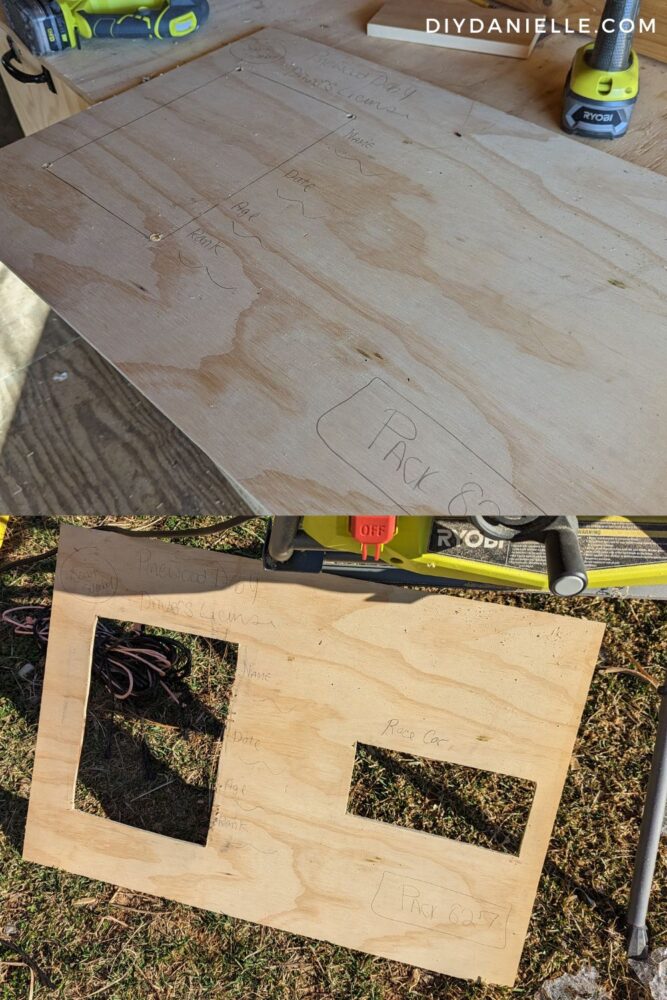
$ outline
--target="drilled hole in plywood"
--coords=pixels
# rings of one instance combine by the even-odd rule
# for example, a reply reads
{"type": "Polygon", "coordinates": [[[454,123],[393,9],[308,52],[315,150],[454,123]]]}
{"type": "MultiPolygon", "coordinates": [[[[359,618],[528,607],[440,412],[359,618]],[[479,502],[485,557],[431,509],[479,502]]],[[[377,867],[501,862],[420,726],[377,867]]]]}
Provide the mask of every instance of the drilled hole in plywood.
{"type": "MultiPolygon", "coordinates": [[[[116,670],[111,686],[97,655],[93,663],[84,738],[76,783],[75,808],[132,826],[203,845],[207,839],[220,748],[235,675],[238,647],[233,643],[104,619],[98,622],[95,644],[111,630],[121,630],[131,641],[118,640],[121,649],[131,649],[131,656],[118,650],[113,639],[104,664],[115,660],[116,670]],[[163,638],[175,640],[185,648],[180,671],[167,670],[163,678],[156,674],[148,692],[135,691],[124,700],[110,693],[110,686],[122,695],[127,675],[118,666],[140,653],[144,636],[150,649],[153,640],[163,638]]],[[[158,655],[157,664],[164,666],[158,655]]]]}
{"type": "Polygon", "coordinates": [[[518,855],[534,796],[535,786],[533,782],[502,774],[357,743],[347,811],[355,815],[484,847],[503,853],[518,855]]]}

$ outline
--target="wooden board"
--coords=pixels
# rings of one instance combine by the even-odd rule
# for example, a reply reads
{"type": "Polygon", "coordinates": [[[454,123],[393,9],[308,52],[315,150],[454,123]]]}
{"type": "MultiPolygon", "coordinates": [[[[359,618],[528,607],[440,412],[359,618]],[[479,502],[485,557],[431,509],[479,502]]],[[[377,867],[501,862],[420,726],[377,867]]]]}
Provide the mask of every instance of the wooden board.
{"type": "Polygon", "coordinates": [[[540,35],[536,15],[520,15],[506,9],[485,9],[467,0],[448,0],[436,4],[429,0],[388,0],[367,24],[367,34],[373,37],[431,45],[443,48],[451,48],[525,59],[531,54],[540,35]]]}
{"type": "Polygon", "coordinates": [[[19,515],[38,515],[62,509],[90,515],[177,511],[187,514],[224,516],[245,513],[247,506],[206,456],[79,337],[58,344],[59,334],[69,331],[52,313],[36,356],[27,369],[0,378],[0,509],[19,515]]]}
{"type": "Polygon", "coordinates": [[[468,481],[478,484],[478,510],[524,513],[569,508],[584,514],[612,508],[650,514],[667,495],[667,467],[654,459],[664,440],[667,181],[485,107],[281,32],[266,30],[2,151],[0,199],[4,215],[0,256],[212,458],[257,511],[444,513],[468,481]]]}
{"type": "Polygon", "coordinates": [[[446,973],[511,985],[515,977],[540,873],[603,630],[599,623],[326,577],[271,578],[254,560],[63,526],[57,567],[44,686],[24,853],[32,861],[446,973]],[[98,615],[237,642],[238,664],[223,741],[206,846],[187,843],[74,810],[74,791],[85,720],[92,642],[98,615]],[[535,794],[518,857],[348,814],[346,810],[357,742],[506,774],[536,783],[535,794]],[[424,905],[417,912],[402,901],[416,895],[424,905]],[[475,915],[460,922],[463,905],[475,915]],[[422,734],[437,733],[426,749],[422,734]]]}
{"type": "MultiPolygon", "coordinates": [[[[24,133],[29,135],[87,108],[90,102],[83,98],[60,78],[56,77],[53,81],[54,90],[49,89],[47,83],[39,84],[21,82],[12,77],[0,63],[0,77],[9,95],[24,133]]],[[[38,57],[34,56],[20,40],[14,31],[9,29],[0,19],[0,43],[3,53],[9,48],[9,40],[20,58],[19,70],[31,74],[40,74],[43,67],[43,61],[38,57]]]]}
{"type": "Polygon", "coordinates": [[[121,514],[177,510],[184,514],[240,514],[247,508],[209,459],[72,330],[17,278],[0,265],[0,508],[21,516],[60,510],[75,510],[81,514],[121,514]]]}
{"type": "MultiPolygon", "coordinates": [[[[14,421],[10,419],[15,404],[1,405],[0,435],[11,426],[0,456],[0,506],[19,515],[58,509],[126,513],[157,509],[178,510],[183,513],[242,512],[238,500],[208,458],[71,330],[74,342],[43,359],[41,342],[36,361],[25,370],[25,386],[13,375],[2,384],[4,395],[20,400],[14,421]],[[179,460],[168,471],[161,465],[161,441],[168,442],[179,460]],[[51,382],[53,374],[66,370],[76,373],[76,384],[51,382]],[[100,453],[111,454],[108,476],[99,476],[100,453]],[[45,463],[59,470],[58,476],[44,474],[45,463]],[[81,496],[82,469],[89,489],[85,497],[81,496]]],[[[88,97],[105,97],[138,81],[140,77],[196,56],[202,37],[210,49],[267,23],[288,24],[293,16],[298,34],[330,42],[353,54],[369,57],[391,70],[398,69],[557,131],[564,75],[582,38],[558,33],[541,40],[528,63],[450,50],[445,60],[437,50],[369,39],[362,31],[363,19],[376,9],[356,0],[338,0],[334,8],[328,0],[291,0],[287,5],[241,7],[235,0],[213,0],[207,31],[178,45],[100,43],[50,60],[54,79],[74,77],[88,97]]],[[[648,59],[642,59],[642,96],[634,112],[632,128],[624,138],[604,147],[605,152],[664,174],[667,167],[667,117],[655,113],[667,85],[667,65],[648,59]]],[[[5,285],[0,290],[0,312],[14,316],[12,301],[5,301],[5,285]]],[[[20,137],[5,128],[4,139],[20,137]]]]}
{"type": "MultiPolygon", "coordinates": [[[[604,0],[508,0],[509,6],[537,13],[562,24],[568,19],[572,25],[581,18],[589,19],[593,28],[597,27],[604,8],[604,0]]],[[[664,0],[642,0],[640,17],[647,21],[655,18],[655,31],[637,33],[634,40],[634,46],[638,52],[667,63],[667,19],[665,12],[664,0]]]]}
{"type": "MultiPolygon", "coordinates": [[[[3,384],[20,403],[14,422],[0,404],[3,426],[11,427],[0,457],[0,506],[19,514],[68,509],[95,511],[143,513],[146,509],[168,509],[195,514],[217,509],[239,514],[239,499],[231,499],[223,477],[190,441],[72,331],[76,343],[30,365],[22,392],[14,376],[3,384]],[[89,493],[81,497],[81,468],[98,471],[100,451],[109,454],[109,436],[113,443],[108,476],[84,474],[89,493]],[[168,441],[178,459],[167,475],[160,463],[160,441],[168,441]],[[65,382],[49,393],[53,372],[76,371],[76,392],[65,382]],[[103,420],[91,422],[88,415],[103,408],[103,420]],[[44,475],[44,463],[59,470],[59,476],[44,475]]],[[[268,23],[290,25],[292,16],[297,33],[337,45],[346,51],[372,59],[391,70],[399,69],[557,132],[564,76],[582,37],[554,34],[540,41],[529,62],[503,59],[451,50],[444,60],[438,50],[370,39],[362,32],[363,20],[378,7],[355,0],[338,0],[334,8],[328,0],[291,0],[286,4],[241,6],[234,0],[213,0],[207,31],[178,45],[100,43],[50,60],[58,69],[55,79],[74,77],[87,96],[107,97],[149,75],[195,55],[203,38],[210,49],[268,23]]],[[[667,65],[648,59],[642,59],[642,95],[634,111],[632,127],[624,138],[603,147],[606,153],[665,174],[667,167],[667,117],[656,113],[667,87],[667,65]]],[[[0,288],[0,312],[9,308],[0,288]]]]}

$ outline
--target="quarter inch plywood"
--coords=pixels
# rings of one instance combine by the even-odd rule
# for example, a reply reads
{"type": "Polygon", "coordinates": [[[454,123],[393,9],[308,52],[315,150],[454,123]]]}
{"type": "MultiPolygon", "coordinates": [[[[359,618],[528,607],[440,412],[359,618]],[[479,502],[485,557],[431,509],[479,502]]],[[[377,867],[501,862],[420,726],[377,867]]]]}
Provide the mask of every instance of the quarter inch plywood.
{"type": "Polygon", "coordinates": [[[655,458],[664,449],[667,180],[479,104],[297,37],[270,28],[10,147],[0,155],[1,257],[210,456],[259,511],[444,513],[471,481],[481,513],[621,509],[651,514],[667,497],[667,465],[655,458]]]}
{"type": "Polygon", "coordinates": [[[537,26],[538,16],[530,14],[521,15],[512,10],[493,8],[485,9],[470,0],[447,0],[435,3],[430,0],[388,0],[366,25],[369,36],[448,48],[455,48],[518,58],[528,58],[540,36],[540,31],[537,26]]]}
{"type": "Polygon", "coordinates": [[[457,976],[513,984],[540,874],[603,630],[599,623],[331,578],[269,576],[257,562],[227,555],[63,526],[58,558],[42,705],[24,852],[29,860],[457,976]],[[201,847],[74,810],[74,791],[85,720],[92,644],[98,615],[237,642],[238,662],[221,752],[207,843],[201,847]],[[534,781],[537,788],[518,857],[359,817],[346,811],[357,741],[534,781]],[[418,735],[433,730],[439,739],[422,747],[418,735]],[[405,725],[387,727],[396,718],[405,725]]]}

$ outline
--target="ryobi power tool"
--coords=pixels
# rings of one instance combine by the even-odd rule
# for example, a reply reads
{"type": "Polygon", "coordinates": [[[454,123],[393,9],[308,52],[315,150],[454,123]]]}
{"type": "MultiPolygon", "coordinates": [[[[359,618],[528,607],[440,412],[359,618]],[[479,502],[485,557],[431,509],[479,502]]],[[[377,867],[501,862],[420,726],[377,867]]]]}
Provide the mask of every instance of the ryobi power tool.
{"type": "Polygon", "coordinates": [[[336,516],[273,517],[265,549],[265,564],[273,570],[303,572],[328,572],[397,584],[476,589],[542,591],[565,597],[594,593],[667,599],[667,518],[587,517],[502,517],[336,516]]]}
{"type": "Polygon", "coordinates": [[[4,5],[10,26],[35,55],[46,55],[79,46],[81,39],[101,38],[168,39],[176,40],[190,35],[205,23],[210,9],[206,0],[141,0],[139,5],[129,0],[4,0],[4,5]]]}
{"type": "Polygon", "coordinates": [[[595,41],[584,46],[577,51],[565,85],[562,119],[562,127],[568,133],[588,138],[614,139],[623,136],[627,131],[639,90],[639,63],[632,44],[640,0],[607,0],[595,41]]]}

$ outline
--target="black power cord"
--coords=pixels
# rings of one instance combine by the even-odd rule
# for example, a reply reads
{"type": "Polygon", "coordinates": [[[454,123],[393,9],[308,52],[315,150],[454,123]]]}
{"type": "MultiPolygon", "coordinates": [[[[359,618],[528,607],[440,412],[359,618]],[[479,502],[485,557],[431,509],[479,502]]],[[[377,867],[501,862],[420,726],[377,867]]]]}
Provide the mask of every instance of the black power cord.
{"type": "MultiPolygon", "coordinates": [[[[92,668],[116,700],[149,696],[161,687],[176,704],[181,706],[183,702],[173,687],[183,688],[182,682],[191,672],[191,655],[189,649],[180,641],[172,637],[148,633],[142,625],[127,626],[99,619],[93,645],[92,668]]],[[[3,622],[11,627],[16,635],[33,637],[43,650],[48,642],[51,608],[44,605],[16,606],[4,611],[0,617],[3,622]]]]}
{"type": "MultiPolygon", "coordinates": [[[[239,515],[207,526],[182,529],[150,529],[146,530],[126,528],[119,525],[101,525],[93,530],[108,531],[128,536],[159,538],[188,538],[221,533],[248,521],[253,519],[254,515],[239,515]]],[[[0,573],[3,573],[35,564],[53,557],[57,554],[58,548],[53,548],[39,553],[12,561],[7,561],[0,563],[0,573]]]]}
{"type": "MultiPolygon", "coordinates": [[[[178,706],[183,703],[173,688],[173,681],[182,681],[191,671],[191,656],[187,647],[177,639],[147,633],[144,626],[124,626],[99,619],[93,647],[92,666],[114,698],[120,701],[152,694],[159,685],[178,706]]],[[[8,609],[1,614],[0,620],[11,627],[17,635],[33,637],[42,648],[47,647],[51,608],[43,605],[25,605],[8,609]]],[[[127,536],[159,538],[188,538],[222,533],[252,519],[252,515],[240,515],[206,526],[181,529],[131,529],[116,525],[103,525],[94,530],[109,531],[127,536]]],[[[40,553],[0,564],[0,572],[6,572],[38,563],[56,555],[57,547],[40,553]]]]}

